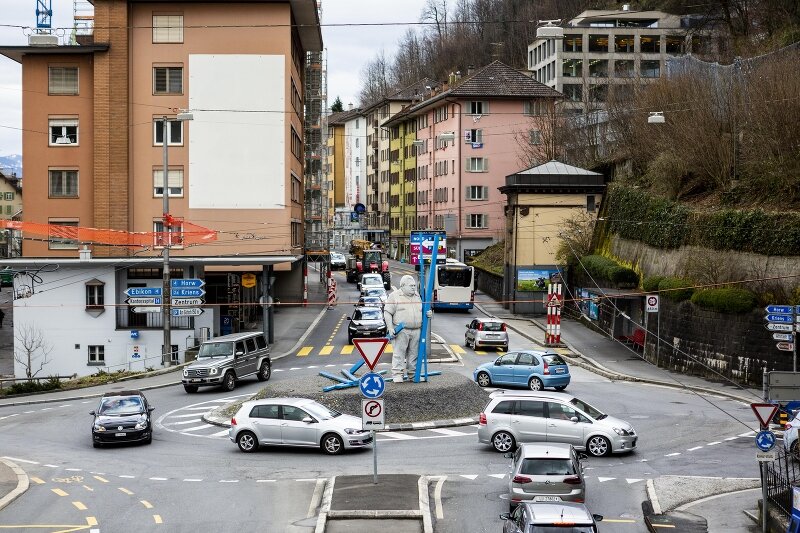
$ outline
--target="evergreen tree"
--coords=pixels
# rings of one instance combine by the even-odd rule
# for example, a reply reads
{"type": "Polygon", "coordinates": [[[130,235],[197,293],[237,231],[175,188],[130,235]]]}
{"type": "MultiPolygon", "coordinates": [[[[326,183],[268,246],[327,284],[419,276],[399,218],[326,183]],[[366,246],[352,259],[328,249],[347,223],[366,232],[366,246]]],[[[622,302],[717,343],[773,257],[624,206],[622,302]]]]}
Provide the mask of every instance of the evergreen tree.
{"type": "Polygon", "coordinates": [[[331,112],[342,112],[343,110],[343,104],[340,98],[337,96],[335,100],[331,106],[331,112]]]}

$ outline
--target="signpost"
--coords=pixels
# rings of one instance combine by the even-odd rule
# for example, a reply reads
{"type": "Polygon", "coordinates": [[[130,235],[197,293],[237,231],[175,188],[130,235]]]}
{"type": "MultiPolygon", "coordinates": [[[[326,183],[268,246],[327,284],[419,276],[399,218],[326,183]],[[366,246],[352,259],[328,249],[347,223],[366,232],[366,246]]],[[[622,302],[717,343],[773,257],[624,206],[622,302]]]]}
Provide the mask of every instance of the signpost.
{"type": "Polygon", "coordinates": [[[133,288],[128,288],[125,292],[126,296],[133,297],[138,296],[145,297],[162,296],[162,288],[158,287],[137,287],[133,288]]]}
{"type": "Polygon", "coordinates": [[[761,474],[763,510],[762,533],[767,533],[767,500],[766,467],[765,462],[775,460],[776,456],[775,451],[770,451],[774,445],[775,441],[775,437],[773,433],[769,431],[769,424],[778,409],[778,404],[760,403],[752,403],[751,408],[759,421],[761,430],[756,437],[755,441],[759,451],[756,455],[759,465],[761,474]]]}
{"type": "Polygon", "coordinates": [[[794,350],[794,343],[792,342],[779,342],[775,344],[777,348],[782,351],[788,351],[793,352],[794,350]]]}
{"type": "Polygon", "coordinates": [[[385,390],[385,381],[382,375],[370,371],[362,376],[359,381],[359,386],[363,396],[368,399],[375,399],[381,397],[385,390]]]}
{"type": "Polygon", "coordinates": [[[437,264],[445,264],[447,255],[446,238],[446,232],[439,230],[420,231],[412,230],[410,236],[410,256],[409,260],[410,264],[417,266],[424,262],[430,265],[434,242],[434,237],[438,235],[439,240],[437,250],[437,264]]]}
{"type": "Polygon", "coordinates": [[[201,305],[204,303],[204,299],[200,298],[176,298],[171,301],[172,307],[192,307],[201,305]]]}
{"type": "Polygon", "coordinates": [[[195,279],[171,279],[171,288],[202,288],[205,284],[204,280],[193,278],[195,279]]]}
{"type": "MultiPolygon", "coordinates": [[[[201,297],[205,295],[205,290],[201,288],[177,288],[173,287],[170,291],[171,297],[176,298],[190,298],[201,297]]],[[[185,279],[180,281],[186,281],[185,279]]]]}
{"type": "MultiPolygon", "coordinates": [[[[385,412],[383,400],[379,399],[385,390],[385,381],[381,374],[370,372],[363,375],[359,381],[359,387],[363,398],[361,407],[362,415],[362,429],[371,431],[373,454],[373,483],[378,484],[377,471],[377,441],[375,430],[381,430],[385,428],[385,412]]],[[[367,365],[372,371],[375,367],[388,342],[387,338],[372,339],[356,338],[353,343],[367,365]]]]}
{"type": "Polygon", "coordinates": [[[766,326],[768,330],[775,332],[788,332],[788,334],[779,336],[776,334],[772,335],[774,339],[783,341],[776,344],[777,349],[784,351],[790,351],[793,355],[793,372],[797,372],[797,354],[796,343],[797,330],[800,325],[800,306],[784,305],[769,305],[764,308],[766,314],[765,319],[767,322],[766,326]]]}
{"type": "Polygon", "coordinates": [[[162,303],[162,297],[132,297],[126,299],[126,303],[129,305],[157,306],[160,306],[162,303]]]}
{"type": "Polygon", "coordinates": [[[157,313],[162,311],[161,307],[135,307],[131,310],[135,313],[157,313]]]}

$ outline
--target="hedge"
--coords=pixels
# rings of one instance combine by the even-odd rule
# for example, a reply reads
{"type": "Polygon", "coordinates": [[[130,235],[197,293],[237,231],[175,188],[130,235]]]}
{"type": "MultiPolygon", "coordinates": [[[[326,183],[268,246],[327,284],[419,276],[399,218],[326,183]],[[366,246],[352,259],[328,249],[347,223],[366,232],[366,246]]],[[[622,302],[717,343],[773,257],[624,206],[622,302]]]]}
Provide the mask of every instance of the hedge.
{"type": "Polygon", "coordinates": [[[664,276],[651,276],[653,277],[648,277],[644,279],[642,283],[642,287],[645,292],[653,292],[658,290],[659,284],[664,278],[664,276]]]}
{"type": "Polygon", "coordinates": [[[669,277],[665,277],[658,283],[658,290],[662,293],[664,297],[677,302],[687,300],[691,298],[694,292],[693,286],[694,282],[691,280],[683,278],[669,277]]]}
{"type": "Polygon", "coordinates": [[[610,185],[606,203],[608,231],[627,239],[639,241],[657,248],[674,249],[687,244],[717,250],[732,250],[777,256],[800,255],[800,212],[770,212],[759,209],[733,209],[729,208],[712,211],[693,210],[688,205],[652,195],[646,191],[618,183],[610,185]]]}
{"type": "Polygon", "coordinates": [[[608,258],[597,255],[589,255],[581,258],[581,262],[586,269],[593,278],[598,278],[620,284],[629,284],[638,285],[639,279],[639,275],[633,270],[623,266],[608,258]]]}
{"type": "Polygon", "coordinates": [[[758,303],[755,294],[748,290],[739,288],[714,288],[695,292],[690,299],[696,305],[724,313],[745,313],[753,310],[758,303]]]}

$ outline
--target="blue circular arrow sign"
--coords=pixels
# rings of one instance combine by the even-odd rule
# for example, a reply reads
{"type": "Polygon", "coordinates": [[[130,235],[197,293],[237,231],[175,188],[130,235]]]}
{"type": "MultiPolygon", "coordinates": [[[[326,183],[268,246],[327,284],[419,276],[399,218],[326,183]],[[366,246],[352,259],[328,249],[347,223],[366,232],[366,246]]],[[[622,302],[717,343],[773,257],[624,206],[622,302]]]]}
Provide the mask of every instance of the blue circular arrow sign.
{"type": "Polygon", "coordinates": [[[766,452],[771,450],[775,446],[776,438],[774,433],[770,431],[766,430],[762,430],[756,435],[755,440],[757,447],[762,451],[766,452]]]}
{"type": "Polygon", "coordinates": [[[385,380],[380,374],[371,372],[363,375],[359,381],[359,386],[363,396],[368,399],[374,399],[379,398],[383,395],[385,388],[385,380]]]}

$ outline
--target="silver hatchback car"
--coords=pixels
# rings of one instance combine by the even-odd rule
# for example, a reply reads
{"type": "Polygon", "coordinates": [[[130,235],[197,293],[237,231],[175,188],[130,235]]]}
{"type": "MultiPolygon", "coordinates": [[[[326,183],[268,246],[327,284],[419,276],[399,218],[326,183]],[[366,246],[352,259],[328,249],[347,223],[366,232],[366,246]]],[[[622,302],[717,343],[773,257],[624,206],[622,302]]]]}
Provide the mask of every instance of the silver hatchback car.
{"type": "Polygon", "coordinates": [[[503,321],[497,319],[485,318],[476,318],[466,325],[465,340],[465,345],[472,348],[473,350],[484,347],[493,347],[507,352],[509,344],[509,338],[506,325],[503,321]]]}
{"type": "Polygon", "coordinates": [[[556,502],[569,501],[583,503],[585,499],[586,488],[581,459],[587,456],[577,453],[572,445],[560,443],[549,443],[547,444],[523,444],[512,454],[508,454],[512,459],[509,480],[509,505],[511,512],[520,503],[525,501],[542,502],[556,502]]]}
{"type": "Polygon", "coordinates": [[[367,446],[373,441],[370,432],[362,429],[362,422],[360,418],[338,412],[310,399],[289,397],[245,401],[230,422],[229,437],[244,452],[255,452],[260,445],[319,447],[327,454],[332,455],[342,453],[345,449],[362,448],[367,446]]]}

